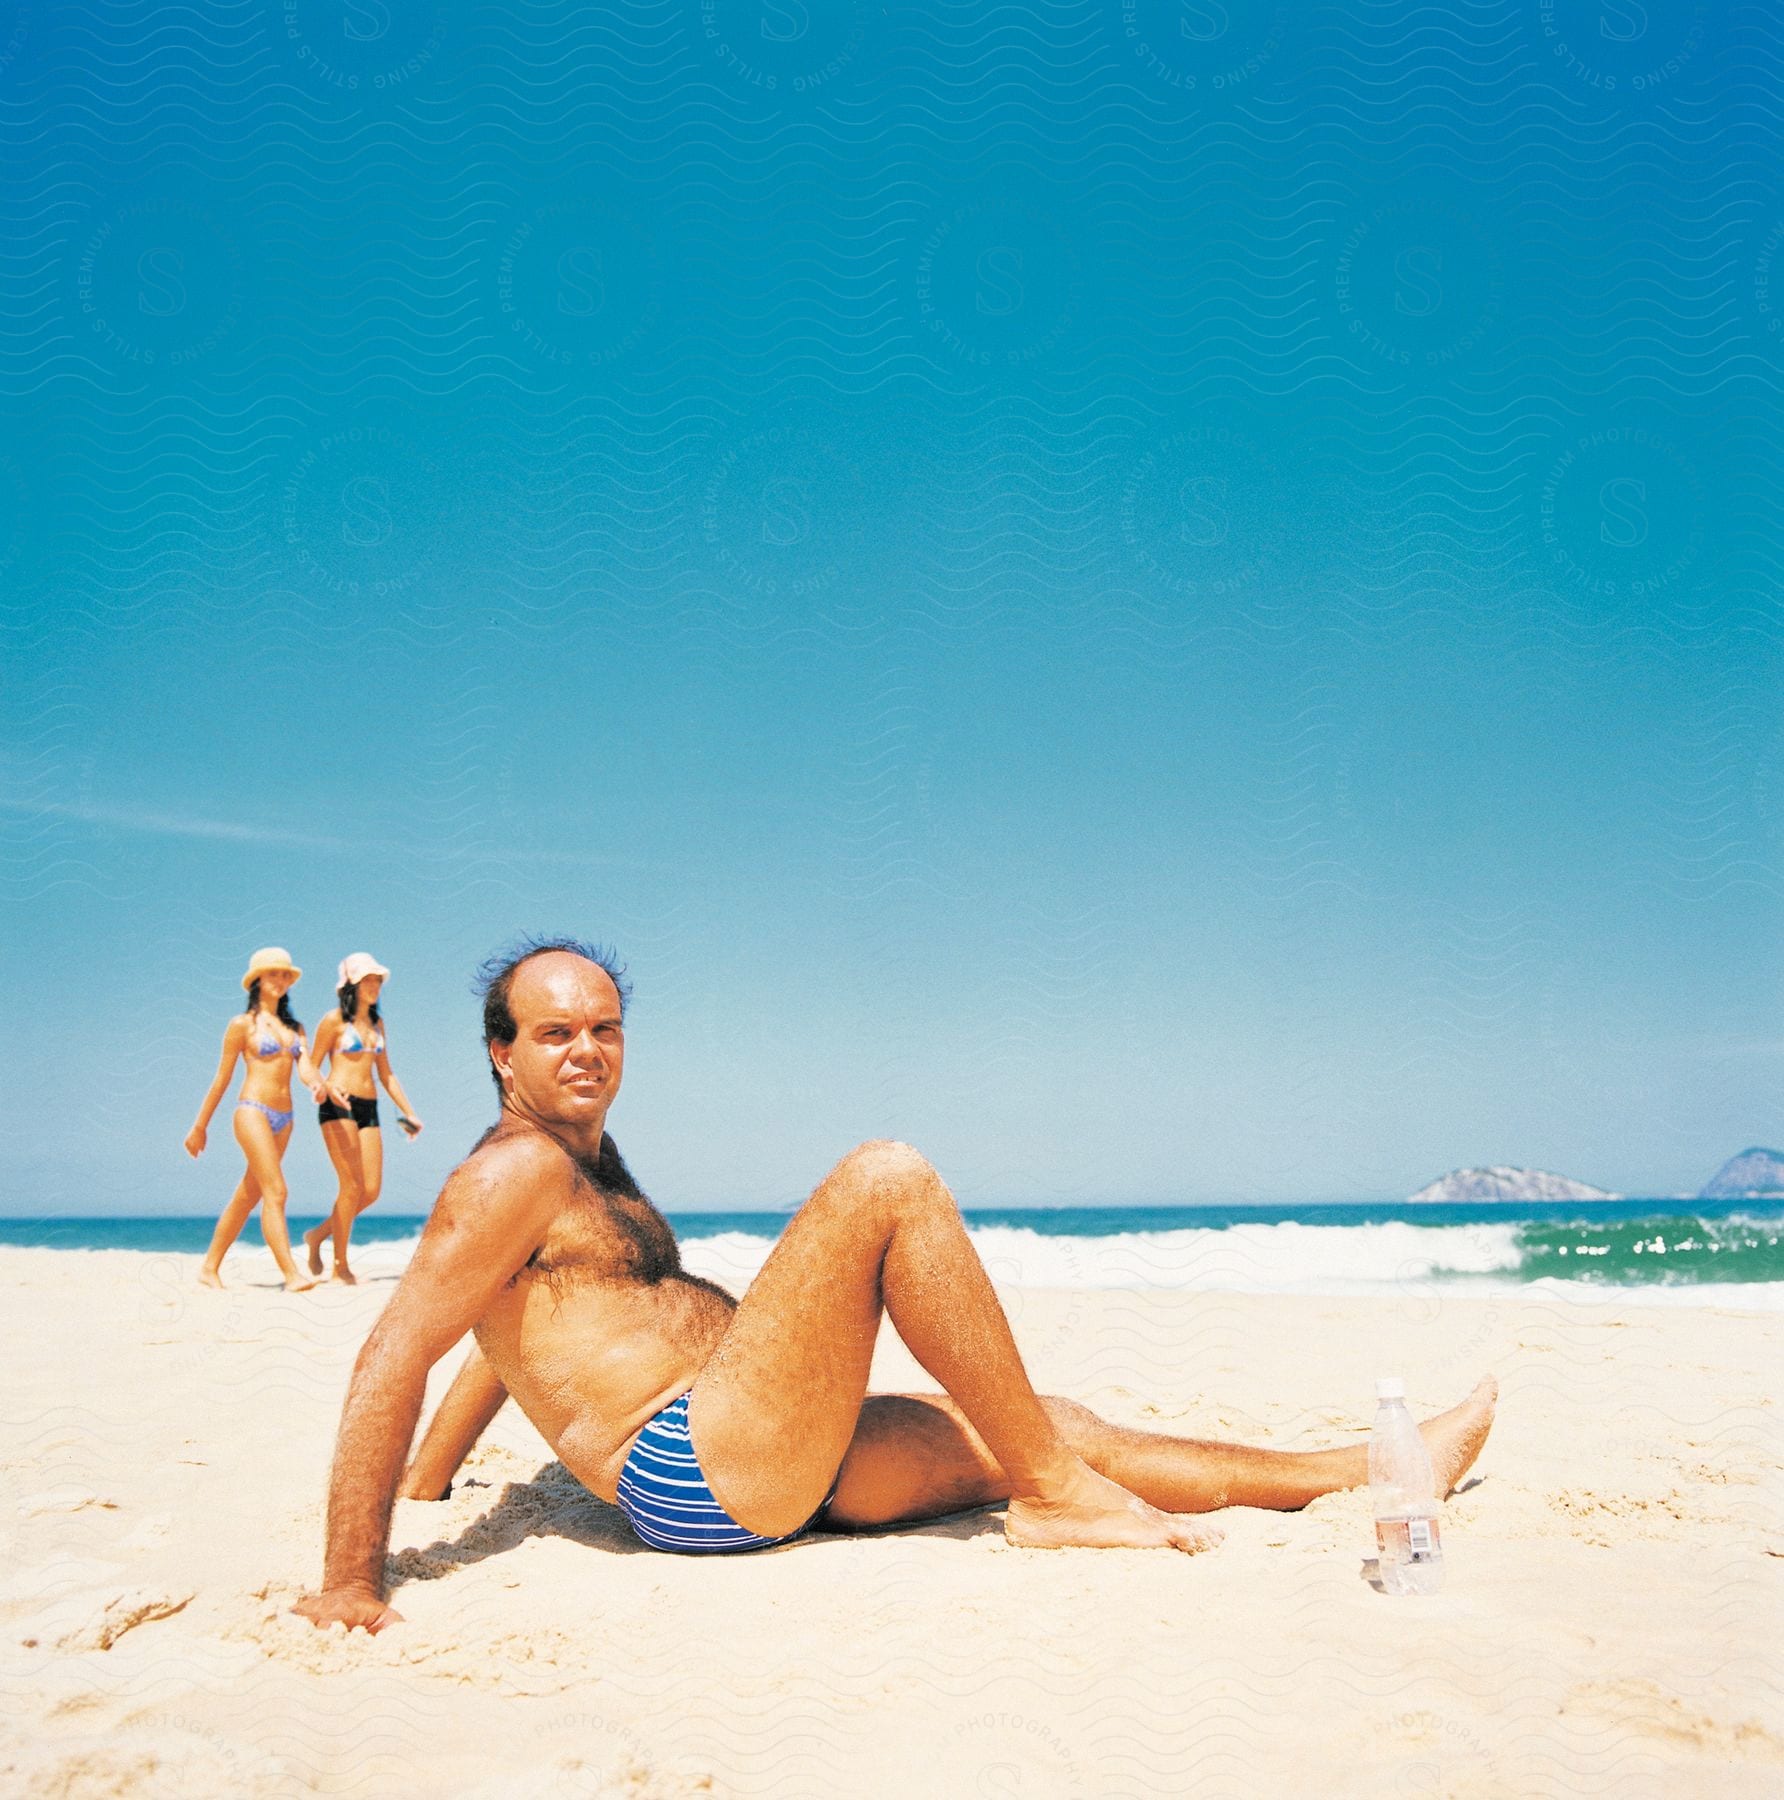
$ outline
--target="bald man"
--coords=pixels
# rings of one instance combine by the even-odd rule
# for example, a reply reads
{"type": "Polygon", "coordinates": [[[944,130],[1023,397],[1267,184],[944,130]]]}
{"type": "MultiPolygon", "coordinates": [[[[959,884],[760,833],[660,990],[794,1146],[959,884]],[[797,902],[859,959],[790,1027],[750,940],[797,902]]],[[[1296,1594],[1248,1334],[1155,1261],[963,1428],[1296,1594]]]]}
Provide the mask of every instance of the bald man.
{"type": "MultiPolygon", "coordinates": [[[[512,1396],[568,1469],[596,1495],[619,1506],[642,1541],[660,1550],[701,1555],[779,1545],[807,1530],[882,1527],[1001,1502],[1014,1544],[1207,1550],[1222,1534],[1200,1516],[1232,1504],[1288,1510],[1367,1479],[1366,1448],[1282,1453],[1111,1426],[1079,1403],[1035,1394],[1002,1309],[947,1187],[923,1156],[900,1142],[867,1142],[845,1155],[797,1212],[742,1300],[683,1270],[673,1229],[634,1181],[605,1125],[622,1083],[628,986],[610,954],[570,940],[548,940],[484,968],[484,1037],[501,1116],[445,1185],[407,1269],[356,1360],[331,1475],[323,1588],[295,1608],[313,1621],[379,1630],[399,1618],[387,1603],[384,1569],[394,1497],[437,1499],[501,1405],[512,1396]],[[942,1394],[868,1395],[869,1366],[883,1313],[942,1394]],[[476,1343],[404,1477],[430,1368],[470,1331],[476,1343]]],[[[1486,1380],[1461,1404],[1421,1426],[1444,1493],[1475,1460],[1491,1425],[1496,1389],[1486,1380]]]]}

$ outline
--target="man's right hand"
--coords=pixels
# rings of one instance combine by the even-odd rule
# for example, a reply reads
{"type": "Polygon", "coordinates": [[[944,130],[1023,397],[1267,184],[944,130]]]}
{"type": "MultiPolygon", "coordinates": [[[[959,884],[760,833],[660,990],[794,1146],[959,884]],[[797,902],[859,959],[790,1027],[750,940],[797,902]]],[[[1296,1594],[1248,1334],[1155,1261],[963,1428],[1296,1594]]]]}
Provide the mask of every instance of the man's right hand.
{"type": "Polygon", "coordinates": [[[350,1630],[361,1626],[374,1635],[391,1624],[401,1622],[401,1616],[375,1594],[363,1588],[337,1587],[300,1599],[290,1610],[305,1617],[320,1628],[338,1622],[350,1630]]]}

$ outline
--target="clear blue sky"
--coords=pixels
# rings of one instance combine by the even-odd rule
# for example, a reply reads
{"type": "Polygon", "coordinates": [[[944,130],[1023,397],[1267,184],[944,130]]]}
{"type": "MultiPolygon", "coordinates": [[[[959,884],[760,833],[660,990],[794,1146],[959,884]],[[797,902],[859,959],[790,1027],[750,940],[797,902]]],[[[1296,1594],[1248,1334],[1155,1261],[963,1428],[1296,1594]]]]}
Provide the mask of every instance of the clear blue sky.
{"type": "MultiPolygon", "coordinates": [[[[237,1173],[225,1112],[202,1166],[180,1153],[251,949],[281,941],[309,970],[294,999],[312,1028],[348,950],[383,958],[395,1064],[430,1129],[390,1148],[389,1206],[420,1207],[491,1114],[469,974],[517,929],[574,930],[616,942],[637,985],[618,1141],[663,1204],[791,1205],[851,1141],[896,1134],[927,1148],[967,1203],[1397,1197],[1457,1164],[1529,1163],[1634,1193],[1694,1190],[1727,1154],[1784,1137],[1779,407],[1777,24],[1690,7],[919,7],[682,5],[408,8],[350,4],[41,9],[0,29],[8,229],[0,249],[5,1085],[0,1204],[11,1213],[215,1209],[237,1173]]],[[[290,1153],[296,1210],[329,1198],[313,1114],[290,1153]]]]}

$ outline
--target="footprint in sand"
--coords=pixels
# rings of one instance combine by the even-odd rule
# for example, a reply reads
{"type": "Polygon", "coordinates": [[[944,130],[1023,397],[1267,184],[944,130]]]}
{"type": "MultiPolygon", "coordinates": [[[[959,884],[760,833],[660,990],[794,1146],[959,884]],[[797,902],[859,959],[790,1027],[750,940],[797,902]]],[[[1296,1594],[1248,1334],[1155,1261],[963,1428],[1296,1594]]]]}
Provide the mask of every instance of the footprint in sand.
{"type": "Polygon", "coordinates": [[[28,1518],[57,1514],[68,1514],[90,1509],[117,1510],[119,1502],[82,1487],[66,1486],[45,1491],[21,1498],[16,1505],[19,1516],[28,1518]]]}
{"type": "Polygon", "coordinates": [[[142,1586],[123,1588],[111,1586],[66,1595],[15,1627],[16,1641],[26,1648],[49,1648],[66,1653],[106,1651],[138,1626],[178,1614],[192,1600],[195,1590],[142,1586]]]}

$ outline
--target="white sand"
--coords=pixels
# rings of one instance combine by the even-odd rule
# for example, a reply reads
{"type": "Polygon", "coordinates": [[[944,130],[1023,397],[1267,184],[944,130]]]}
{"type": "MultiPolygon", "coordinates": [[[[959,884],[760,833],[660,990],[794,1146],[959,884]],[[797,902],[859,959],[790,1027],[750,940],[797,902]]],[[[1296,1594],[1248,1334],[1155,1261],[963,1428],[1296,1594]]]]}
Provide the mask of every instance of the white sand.
{"type": "MultiPolygon", "coordinates": [[[[1148,1292],[1005,1292],[1037,1382],[1134,1425],[1307,1448],[1358,1441],[1378,1371],[1404,1369],[1416,1408],[1450,1404],[1488,1367],[1503,1380],[1501,1418],[1471,1487],[1446,1509],[1447,1588],[1433,1600],[1390,1600],[1361,1579],[1372,1543],[1364,1494],[1337,1494],[1295,1516],[1231,1513],[1229,1542],[1214,1554],[1018,1551],[1004,1545],[994,1512],[873,1538],[817,1538],[759,1556],[697,1560],[644,1552],[615,1513],[569,1480],[515,1410],[505,1411],[448,1502],[398,1508],[401,1626],[375,1639],[320,1633],[285,1610],[319,1573],[323,1489],[344,1379],[389,1281],[289,1298],[274,1289],[264,1251],[231,1256],[228,1294],[200,1292],[188,1256],[0,1251],[8,1386],[0,1482],[0,1690],[6,1698],[0,1788],[6,1795],[465,1795],[1056,1796],[1774,1796],[1784,1792],[1784,1522],[1776,1393],[1784,1336],[1778,1315],[1516,1300],[1396,1301],[1148,1292]]],[[[878,1387],[930,1387],[888,1337],[878,1387]]]]}

